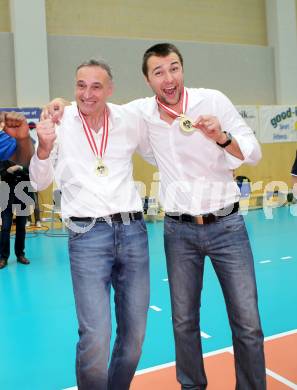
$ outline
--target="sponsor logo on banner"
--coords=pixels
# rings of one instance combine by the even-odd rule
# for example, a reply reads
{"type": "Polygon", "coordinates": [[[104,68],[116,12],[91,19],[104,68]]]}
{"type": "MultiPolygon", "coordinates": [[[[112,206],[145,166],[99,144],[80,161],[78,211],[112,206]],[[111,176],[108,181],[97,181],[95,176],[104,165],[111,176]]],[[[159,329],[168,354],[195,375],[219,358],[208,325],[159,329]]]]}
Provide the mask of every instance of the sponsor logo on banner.
{"type": "Polygon", "coordinates": [[[258,139],[259,137],[259,119],[258,110],[257,106],[246,106],[238,105],[236,106],[235,106],[239,113],[245,121],[247,124],[252,130],[258,139]]]}
{"type": "Polygon", "coordinates": [[[259,108],[260,126],[260,136],[259,138],[262,143],[287,142],[297,142],[297,106],[262,106],[259,108]]]}

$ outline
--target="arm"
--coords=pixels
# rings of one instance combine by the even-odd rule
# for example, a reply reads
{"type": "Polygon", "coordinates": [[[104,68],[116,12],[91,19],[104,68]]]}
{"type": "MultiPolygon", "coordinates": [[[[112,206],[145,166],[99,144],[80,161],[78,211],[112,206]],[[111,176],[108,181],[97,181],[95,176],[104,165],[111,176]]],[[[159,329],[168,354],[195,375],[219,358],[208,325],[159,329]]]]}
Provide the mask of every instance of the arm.
{"type": "Polygon", "coordinates": [[[8,158],[11,160],[19,164],[24,166],[28,166],[31,158],[34,152],[34,148],[31,139],[29,135],[29,128],[26,119],[22,114],[14,112],[10,112],[6,113],[2,112],[0,120],[2,130],[8,135],[16,140],[16,148],[13,154],[8,158]]]}
{"type": "Polygon", "coordinates": [[[137,136],[138,144],[136,149],[136,153],[137,153],[147,162],[152,165],[157,166],[152,147],[150,141],[149,134],[148,125],[144,118],[144,116],[140,108],[139,103],[143,100],[139,99],[123,105],[122,107],[130,113],[130,114],[135,116],[134,120],[130,122],[135,124],[135,131],[137,131],[137,136]],[[137,122],[137,127],[136,125],[137,122]]]}
{"type": "MultiPolygon", "coordinates": [[[[205,136],[211,139],[216,142],[218,146],[222,145],[228,141],[228,137],[226,133],[222,129],[219,121],[217,117],[209,115],[202,115],[204,116],[199,116],[194,124],[194,128],[195,127],[203,132],[205,136]]],[[[228,146],[225,147],[225,150],[232,155],[240,160],[244,160],[244,157],[242,153],[238,143],[234,137],[232,139],[228,146]]]]}
{"type": "Polygon", "coordinates": [[[150,142],[147,127],[147,125],[144,120],[141,120],[141,125],[138,130],[139,136],[139,142],[136,151],[145,161],[152,165],[157,166],[157,165],[153,152],[150,142]]]}
{"type": "Polygon", "coordinates": [[[211,103],[211,111],[216,114],[210,115],[204,115],[198,118],[194,125],[200,129],[205,135],[217,143],[222,144],[226,141],[227,137],[224,132],[229,132],[232,137],[232,141],[227,147],[222,148],[218,145],[217,147],[222,149],[225,154],[226,161],[230,169],[237,169],[242,163],[246,163],[255,165],[259,162],[262,156],[260,146],[253,132],[248,126],[229,99],[225,95],[218,91],[212,91],[213,95],[211,103]],[[202,125],[202,129],[200,128],[199,123],[202,118],[202,125]]]}
{"type": "Polygon", "coordinates": [[[54,122],[50,118],[39,122],[36,127],[37,131],[38,141],[39,141],[37,150],[33,157],[31,161],[29,170],[30,174],[30,179],[34,188],[38,191],[45,189],[52,183],[54,175],[53,162],[53,156],[51,155],[54,148],[54,144],[56,139],[55,126],[54,122]]]}

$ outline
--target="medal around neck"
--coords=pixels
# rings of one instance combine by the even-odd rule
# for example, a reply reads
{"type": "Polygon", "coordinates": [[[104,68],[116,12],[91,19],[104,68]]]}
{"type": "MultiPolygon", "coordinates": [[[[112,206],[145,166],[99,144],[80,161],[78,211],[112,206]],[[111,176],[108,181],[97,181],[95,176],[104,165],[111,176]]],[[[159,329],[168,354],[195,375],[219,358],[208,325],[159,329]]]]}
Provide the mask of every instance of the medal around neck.
{"type": "Polygon", "coordinates": [[[104,163],[102,159],[99,159],[96,163],[95,174],[99,177],[106,177],[108,174],[108,169],[104,163]]]}
{"type": "Polygon", "coordinates": [[[179,123],[181,130],[187,133],[191,133],[191,132],[195,131],[195,127],[193,125],[193,121],[189,118],[183,115],[180,117],[180,121],[179,123]]]}

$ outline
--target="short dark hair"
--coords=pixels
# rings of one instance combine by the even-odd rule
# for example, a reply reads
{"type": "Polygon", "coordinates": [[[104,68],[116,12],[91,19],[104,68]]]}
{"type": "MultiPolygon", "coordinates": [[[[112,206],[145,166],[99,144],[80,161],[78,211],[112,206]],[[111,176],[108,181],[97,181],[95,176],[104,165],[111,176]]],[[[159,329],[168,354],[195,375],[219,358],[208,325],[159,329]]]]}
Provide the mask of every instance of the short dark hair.
{"type": "Polygon", "coordinates": [[[180,52],[175,45],[168,43],[162,43],[154,45],[153,46],[146,50],[146,51],[143,56],[142,69],[143,74],[147,77],[148,75],[148,65],[147,67],[148,59],[152,56],[165,57],[172,53],[174,53],[178,56],[182,66],[183,66],[183,58],[180,52]]]}
{"type": "Polygon", "coordinates": [[[78,70],[84,67],[89,67],[96,66],[101,68],[105,70],[111,80],[113,79],[112,72],[110,67],[105,61],[101,60],[90,59],[90,60],[84,62],[78,65],[76,69],[76,74],[78,71],[78,70]]]}

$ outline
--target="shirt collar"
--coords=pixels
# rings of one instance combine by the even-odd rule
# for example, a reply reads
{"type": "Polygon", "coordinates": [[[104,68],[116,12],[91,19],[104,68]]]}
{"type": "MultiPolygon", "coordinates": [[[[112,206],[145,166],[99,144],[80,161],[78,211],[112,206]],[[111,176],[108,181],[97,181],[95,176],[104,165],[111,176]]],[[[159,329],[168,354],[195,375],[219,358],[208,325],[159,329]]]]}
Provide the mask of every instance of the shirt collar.
{"type": "MultiPolygon", "coordinates": [[[[160,122],[160,116],[158,108],[158,105],[156,101],[156,97],[155,96],[148,98],[144,99],[146,102],[144,109],[142,113],[145,118],[148,122],[153,123],[160,122]]],[[[199,93],[199,89],[191,88],[186,88],[188,92],[188,103],[187,112],[188,112],[197,107],[205,98],[205,97],[200,91],[199,93]]]]}
{"type": "MultiPolygon", "coordinates": [[[[114,109],[115,105],[111,103],[107,103],[108,110],[109,116],[109,131],[111,131],[114,127],[116,122],[120,120],[121,118],[120,114],[114,109]]],[[[71,108],[73,111],[73,115],[80,120],[79,112],[78,111],[78,107],[76,102],[72,102],[71,107],[71,108]]]]}

